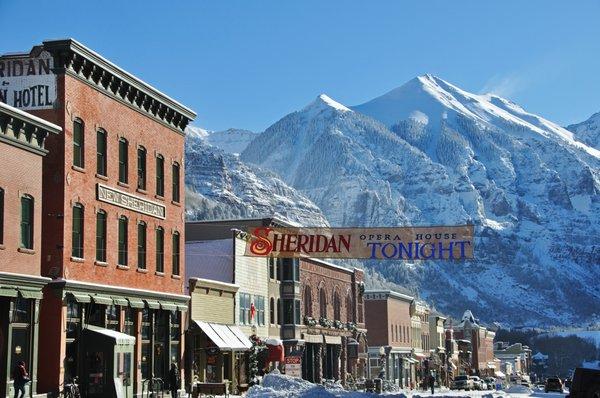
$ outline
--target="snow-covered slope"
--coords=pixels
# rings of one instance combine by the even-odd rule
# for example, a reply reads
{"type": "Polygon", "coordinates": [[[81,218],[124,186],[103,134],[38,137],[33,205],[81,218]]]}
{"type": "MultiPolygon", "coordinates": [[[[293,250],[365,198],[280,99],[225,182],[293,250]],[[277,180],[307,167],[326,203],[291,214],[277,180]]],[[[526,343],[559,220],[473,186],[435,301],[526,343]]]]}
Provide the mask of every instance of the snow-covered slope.
{"type": "Polygon", "coordinates": [[[185,157],[186,165],[186,214],[188,220],[205,220],[277,216],[285,220],[319,226],[327,225],[327,221],[319,209],[308,199],[286,184],[271,172],[243,164],[236,155],[229,154],[220,149],[207,144],[203,137],[187,132],[185,157]]]}
{"type": "Polygon", "coordinates": [[[241,155],[241,159],[275,171],[289,184],[305,194],[319,206],[332,225],[422,225],[476,223],[476,261],[457,264],[448,263],[404,264],[393,262],[369,263],[395,282],[419,287],[424,297],[435,302],[437,308],[458,317],[466,307],[472,308],[485,320],[499,321],[511,325],[528,324],[547,325],[589,321],[600,317],[600,294],[595,287],[600,276],[598,242],[600,219],[600,152],[576,140],[571,132],[498,96],[470,94],[430,74],[412,80],[401,87],[362,105],[350,108],[322,95],[302,110],[285,116],[254,140],[241,155]]]}
{"type": "Polygon", "coordinates": [[[211,131],[190,125],[186,130],[187,136],[203,139],[209,144],[215,147],[219,148],[228,153],[234,154],[238,154],[242,152],[252,140],[258,136],[258,134],[248,130],[231,128],[223,131],[211,131]]]}
{"type": "Polygon", "coordinates": [[[593,114],[590,118],[583,122],[575,124],[570,125],[566,128],[573,133],[576,139],[590,146],[600,150],[600,112],[593,114]]]}

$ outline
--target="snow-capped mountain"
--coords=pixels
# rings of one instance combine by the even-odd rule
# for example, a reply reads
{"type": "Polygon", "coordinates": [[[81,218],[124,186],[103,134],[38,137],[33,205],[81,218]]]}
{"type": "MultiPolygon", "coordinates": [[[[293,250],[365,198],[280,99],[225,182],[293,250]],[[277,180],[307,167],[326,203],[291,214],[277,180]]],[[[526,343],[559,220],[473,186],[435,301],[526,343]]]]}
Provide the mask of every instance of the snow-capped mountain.
{"type": "Polygon", "coordinates": [[[590,146],[600,150],[600,112],[593,114],[590,118],[583,122],[566,126],[567,130],[571,131],[578,140],[590,146]]]}
{"type": "Polygon", "coordinates": [[[430,225],[472,223],[476,225],[476,261],[464,263],[428,263],[406,264],[391,262],[368,263],[399,284],[418,286],[424,298],[434,302],[437,308],[458,317],[467,307],[473,309],[482,319],[516,325],[528,323],[547,325],[587,322],[600,317],[600,294],[595,287],[600,276],[598,241],[600,221],[600,151],[578,141],[571,132],[498,96],[471,94],[432,75],[424,75],[363,105],[348,107],[322,95],[302,110],[285,116],[251,142],[241,156],[242,160],[272,170],[318,205],[333,226],[359,226],[430,225]]]}
{"type": "Polygon", "coordinates": [[[186,215],[188,220],[205,220],[277,216],[282,219],[294,222],[310,223],[319,226],[329,225],[319,209],[310,200],[282,181],[273,173],[256,167],[243,164],[236,155],[229,154],[218,148],[210,145],[198,134],[198,130],[191,132],[187,131],[185,156],[186,168],[186,215]]]}
{"type": "Polygon", "coordinates": [[[231,128],[223,131],[211,131],[193,126],[189,126],[186,131],[187,136],[201,139],[213,146],[219,148],[228,153],[234,154],[238,154],[242,152],[252,140],[258,136],[258,134],[248,130],[231,128]]]}

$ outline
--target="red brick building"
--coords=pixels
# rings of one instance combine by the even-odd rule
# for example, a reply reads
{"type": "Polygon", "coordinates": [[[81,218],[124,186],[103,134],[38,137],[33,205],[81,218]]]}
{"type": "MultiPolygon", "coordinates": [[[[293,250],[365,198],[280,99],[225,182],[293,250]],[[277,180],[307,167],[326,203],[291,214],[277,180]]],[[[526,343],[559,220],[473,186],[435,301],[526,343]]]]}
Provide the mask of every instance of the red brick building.
{"type": "Polygon", "coordinates": [[[415,361],[412,357],[412,345],[413,341],[411,321],[415,308],[415,299],[408,295],[388,290],[370,290],[365,292],[365,304],[366,326],[369,331],[369,344],[371,376],[376,378],[383,368],[386,379],[401,387],[410,386],[411,380],[414,384],[415,372],[415,361]]]}
{"type": "Polygon", "coordinates": [[[40,264],[41,254],[42,184],[42,159],[46,155],[45,140],[48,135],[59,134],[61,129],[57,126],[0,102],[0,160],[10,160],[10,168],[6,162],[0,169],[0,381],[0,397],[14,396],[13,371],[19,361],[25,361],[32,382],[26,385],[27,396],[36,396],[38,383],[37,354],[39,327],[38,320],[43,287],[51,280],[41,276],[40,264]]]}
{"type": "Polygon", "coordinates": [[[295,337],[286,333],[286,325],[283,326],[282,336],[289,346],[293,346],[294,339],[300,339],[304,341],[302,364],[303,378],[315,382],[320,382],[324,379],[333,379],[345,382],[349,373],[355,378],[366,377],[367,357],[367,343],[364,313],[364,274],[362,270],[345,268],[317,259],[299,259],[301,305],[302,324],[295,326],[295,337]]]}
{"type": "Polygon", "coordinates": [[[15,87],[2,95],[4,100],[62,127],[64,133],[49,138],[46,144],[52,155],[45,157],[43,168],[43,190],[41,263],[42,275],[53,278],[45,289],[40,321],[40,358],[38,391],[56,392],[64,381],[79,375],[81,387],[90,396],[110,396],[120,387],[113,379],[118,376],[128,397],[140,393],[145,380],[154,376],[166,380],[171,362],[182,364],[183,344],[182,311],[186,310],[189,297],[184,294],[184,262],[182,252],[184,237],[184,202],[183,183],[184,129],[195,113],[74,40],[45,41],[28,53],[2,57],[5,75],[21,73],[22,80],[11,82],[15,87]],[[89,344],[106,340],[107,344],[89,344]]]}
{"type": "Polygon", "coordinates": [[[479,320],[475,318],[470,310],[466,310],[463,316],[460,324],[454,327],[453,333],[456,340],[470,341],[471,354],[470,361],[470,373],[482,376],[494,375],[496,363],[495,362],[493,341],[495,336],[494,332],[479,324],[479,320]]]}

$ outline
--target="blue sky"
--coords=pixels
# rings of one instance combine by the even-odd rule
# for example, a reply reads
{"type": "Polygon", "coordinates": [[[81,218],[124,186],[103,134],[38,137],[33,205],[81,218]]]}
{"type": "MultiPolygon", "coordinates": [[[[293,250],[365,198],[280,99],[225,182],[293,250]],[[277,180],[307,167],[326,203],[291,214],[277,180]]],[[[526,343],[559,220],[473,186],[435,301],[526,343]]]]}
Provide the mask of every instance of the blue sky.
{"type": "Polygon", "coordinates": [[[209,129],[244,128],[261,131],[286,114],[302,107],[322,92],[347,105],[359,104],[388,91],[421,74],[432,73],[471,92],[494,91],[518,103],[528,110],[562,124],[582,121],[600,109],[600,1],[324,1],[119,1],[112,2],[0,0],[0,53],[27,49],[45,39],[73,37],[197,112],[196,124],[209,129]]]}

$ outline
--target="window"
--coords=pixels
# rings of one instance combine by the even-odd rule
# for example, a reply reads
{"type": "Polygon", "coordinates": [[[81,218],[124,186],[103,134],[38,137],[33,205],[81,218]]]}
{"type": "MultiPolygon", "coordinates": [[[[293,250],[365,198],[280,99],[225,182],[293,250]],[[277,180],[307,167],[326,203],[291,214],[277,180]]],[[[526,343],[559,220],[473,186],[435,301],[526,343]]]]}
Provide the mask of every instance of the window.
{"type": "Polygon", "coordinates": [[[156,272],[164,272],[164,230],[159,226],[156,230],[156,272]]]}
{"type": "Polygon", "coordinates": [[[4,244],[4,234],[3,236],[4,230],[4,191],[1,187],[0,190],[0,244],[4,244]]]}
{"type": "Polygon", "coordinates": [[[146,190],[146,149],[140,145],[137,152],[137,175],[138,177],[137,188],[142,190],[146,190]]]}
{"type": "Polygon", "coordinates": [[[150,378],[151,370],[152,359],[151,340],[151,336],[152,310],[147,308],[142,309],[141,334],[142,345],[141,352],[141,369],[142,377],[146,379],[150,378]]]}
{"type": "Polygon", "coordinates": [[[349,291],[346,298],[346,321],[349,322],[354,322],[354,314],[352,296],[350,291],[349,291]]]}
{"type": "Polygon", "coordinates": [[[106,254],[107,220],[107,216],[105,211],[99,210],[96,215],[96,261],[102,262],[106,262],[106,254]]]}
{"type": "Polygon", "coordinates": [[[275,302],[274,298],[270,298],[269,307],[269,316],[270,324],[273,325],[275,324],[275,302]]]}
{"type": "Polygon", "coordinates": [[[21,197],[21,221],[20,225],[21,239],[21,247],[27,249],[33,249],[33,238],[34,218],[34,198],[28,195],[26,195],[21,197]]]}
{"type": "Polygon", "coordinates": [[[83,204],[77,203],[73,206],[72,219],[72,251],[71,256],[77,258],[84,258],[83,247],[83,243],[84,233],[83,229],[84,217],[84,209],[83,204]]]}
{"type": "Polygon", "coordinates": [[[174,232],[172,238],[172,251],[173,249],[172,258],[172,274],[175,275],[179,275],[180,271],[180,235],[178,232],[174,232]]]}
{"type": "Polygon", "coordinates": [[[283,321],[282,317],[282,313],[281,300],[279,299],[277,299],[277,323],[278,325],[282,325],[282,321],[283,321]]]}
{"type": "Polygon", "coordinates": [[[70,379],[71,379],[77,375],[77,361],[78,355],[77,350],[79,344],[75,343],[81,329],[81,325],[82,305],[70,297],[67,302],[66,338],[65,376],[70,379]]]}
{"type": "Polygon", "coordinates": [[[301,281],[300,280],[300,263],[299,259],[293,259],[294,267],[294,280],[297,282],[301,281]]]}
{"type": "Polygon", "coordinates": [[[107,319],[106,324],[106,328],[111,330],[118,331],[119,331],[120,310],[120,306],[112,305],[110,305],[106,307],[106,315],[107,319]]]}
{"type": "Polygon", "coordinates": [[[180,351],[181,329],[181,313],[176,310],[170,311],[170,316],[171,320],[170,325],[171,345],[170,360],[171,363],[176,363],[179,368],[181,357],[180,351]]]}
{"type": "Polygon", "coordinates": [[[283,302],[283,317],[284,315],[283,323],[286,325],[293,324],[294,322],[294,300],[290,299],[284,299],[283,302]]]}
{"type": "Polygon", "coordinates": [[[320,317],[325,318],[327,318],[327,304],[326,293],[324,288],[321,288],[319,292],[319,297],[320,313],[320,317]]]}
{"type": "Polygon", "coordinates": [[[272,257],[269,257],[268,260],[269,271],[269,275],[270,279],[275,279],[275,265],[276,259],[272,257]]]}
{"type": "Polygon", "coordinates": [[[139,269],[146,269],[146,238],[147,228],[146,223],[142,221],[138,223],[138,234],[137,249],[138,263],[137,265],[139,269]]]}
{"type": "Polygon", "coordinates": [[[261,296],[255,296],[255,303],[257,320],[257,324],[260,325],[265,325],[265,297],[261,296]]]}
{"type": "Polygon", "coordinates": [[[300,305],[300,300],[295,300],[294,303],[294,323],[298,325],[301,323],[300,318],[301,320],[300,305]]]}
{"type": "Polygon", "coordinates": [[[175,162],[172,166],[172,199],[175,203],[180,201],[180,168],[179,164],[175,162]]]}
{"type": "Polygon", "coordinates": [[[107,138],[105,130],[97,130],[97,141],[96,145],[97,151],[97,168],[96,172],[98,175],[107,176],[107,138]]]}
{"type": "Polygon", "coordinates": [[[84,124],[80,119],[76,119],[73,123],[73,165],[82,168],[84,167],[84,124]]]}
{"type": "Polygon", "coordinates": [[[304,295],[304,311],[306,316],[311,317],[313,316],[312,307],[312,292],[310,286],[306,286],[305,288],[304,295]]]}
{"type": "Polygon", "coordinates": [[[283,264],[283,280],[286,281],[293,281],[294,279],[294,274],[293,276],[294,270],[293,259],[286,258],[282,260],[283,264]]]}
{"type": "Polygon", "coordinates": [[[122,137],[119,141],[119,182],[124,183],[124,184],[128,183],[128,141],[122,137]]]}
{"type": "Polygon", "coordinates": [[[14,301],[13,317],[12,322],[12,331],[11,344],[7,350],[13,354],[8,357],[11,358],[10,369],[14,369],[21,360],[26,361],[30,360],[31,340],[32,335],[31,328],[32,300],[16,297],[14,301]]]}
{"type": "Polygon", "coordinates": [[[250,317],[251,299],[250,295],[246,293],[239,293],[239,322],[244,325],[250,323],[250,317]]]}
{"type": "Polygon", "coordinates": [[[341,319],[341,303],[340,299],[339,294],[336,289],[334,293],[333,301],[334,311],[334,320],[336,320],[340,321],[341,319]]]}
{"type": "Polygon", "coordinates": [[[128,219],[124,216],[120,216],[118,224],[118,265],[127,265],[128,261],[128,219]]]}
{"type": "Polygon", "coordinates": [[[135,319],[136,309],[129,307],[125,307],[124,310],[124,325],[123,332],[126,334],[135,336],[135,329],[134,325],[135,323],[135,319]]]}
{"type": "Polygon", "coordinates": [[[164,196],[164,159],[161,154],[156,157],[156,195],[160,196],[164,196]]]}

